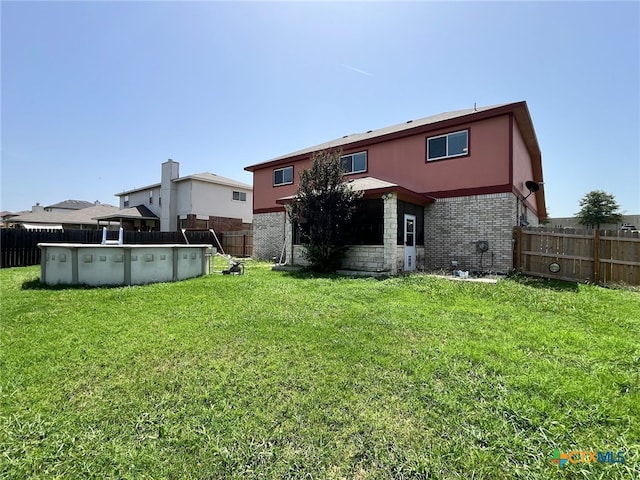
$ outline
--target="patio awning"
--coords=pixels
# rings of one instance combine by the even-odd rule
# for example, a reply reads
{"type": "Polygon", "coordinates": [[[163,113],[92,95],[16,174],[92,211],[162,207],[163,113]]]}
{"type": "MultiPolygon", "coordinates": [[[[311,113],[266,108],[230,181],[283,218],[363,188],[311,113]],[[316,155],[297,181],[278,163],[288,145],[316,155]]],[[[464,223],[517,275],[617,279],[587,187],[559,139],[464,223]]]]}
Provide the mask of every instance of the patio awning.
{"type": "MultiPolygon", "coordinates": [[[[355,190],[363,192],[365,198],[370,198],[380,196],[389,193],[396,193],[399,199],[423,206],[429,203],[433,203],[435,199],[425,194],[418,193],[394,183],[372,177],[360,177],[348,181],[349,186],[355,190]]],[[[291,195],[279,198],[275,202],[282,205],[291,204],[296,195],[291,195]]]]}
{"type": "Polygon", "coordinates": [[[120,210],[111,214],[96,217],[92,217],[96,220],[112,220],[117,221],[125,219],[132,220],[154,220],[158,221],[159,217],[153,213],[150,209],[143,205],[139,205],[137,206],[120,210]]]}

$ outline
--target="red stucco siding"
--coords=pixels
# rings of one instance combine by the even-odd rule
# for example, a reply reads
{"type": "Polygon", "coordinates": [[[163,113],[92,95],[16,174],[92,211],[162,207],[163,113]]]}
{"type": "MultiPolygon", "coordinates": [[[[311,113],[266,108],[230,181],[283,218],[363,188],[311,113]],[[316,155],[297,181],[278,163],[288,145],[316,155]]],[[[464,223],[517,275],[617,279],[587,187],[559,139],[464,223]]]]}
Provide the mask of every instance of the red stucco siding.
{"type": "MultiPolygon", "coordinates": [[[[516,122],[513,122],[512,131],[513,129],[513,188],[523,197],[529,195],[529,191],[524,184],[528,180],[534,180],[531,157],[516,122]]],[[[529,196],[525,202],[528,208],[538,215],[536,204],[536,193],[529,196]]]]}
{"type": "MultiPolygon", "coordinates": [[[[445,196],[448,192],[495,189],[502,191],[511,191],[510,142],[510,114],[505,114],[498,116],[461,124],[445,129],[440,129],[368,145],[357,149],[344,148],[344,154],[366,150],[368,154],[368,169],[366,173],[353,175],[353,177],[370,176],[398,184],[415,192],[445,196]],[[469,128],[469,155],[461,157],[426,162],[426,139],[431,136],[457,131],[469,128]]],[[[254,170],[254,211],[257,213],[282,208],[275,202],[278,198],[294,195],[299,181],[299,172],[310,166],[310,159],[280,164],[278,168],[290,165],[294,165],[294,185],[273,187],[273,166],[254,170]]],[[[520,142],[514,151],[518,156],[518,163],[522,162],[526,163],[526,149],[520,136],[513,134],[514,138],[518,137],[520,142]]],[[[516,169],[519,179],[529,173],[523,168],[516,169]]]]}

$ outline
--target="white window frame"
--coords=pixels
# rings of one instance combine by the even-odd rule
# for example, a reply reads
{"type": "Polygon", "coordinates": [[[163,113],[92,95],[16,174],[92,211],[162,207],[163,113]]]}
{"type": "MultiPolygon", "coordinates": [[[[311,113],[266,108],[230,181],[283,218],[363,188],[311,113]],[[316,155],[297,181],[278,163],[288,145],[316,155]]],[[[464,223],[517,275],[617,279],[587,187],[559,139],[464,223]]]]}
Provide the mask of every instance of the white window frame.
{"type": "Polygon", "coordinates": [[[232,200],[237,201],[246,202],[246,192],[236,191],[232,191],[232,200]]]}
{"type": "Polygon", "coordinates": [[[123,207],[126,208],[130,207],[129,206],[130,198],[129,200],[129,195],[124,195],[123,203],[123,207]]]}
{"type": "Polygon", "coordinates": [[[342,165],[342,160],[348,157],[352,157],[350,162],[352,170],[344,170],[344,174],[348,175],[349,174],[362,173],[367,171],[368,165],[368,158],[367,151],[363,151],[359,152],[356,152],[340,156],[341,167],[342,165]],[[364,169],[360,170],[353,170],[353,156],[363,154],[365,158],[365,162],[364,169]]]}
{"type": "Polygon", "coordinates": [[[149,203],[150,205],[153,204],[153,192],[151,189],[149,192],[149,203]]]}
{"type": "Polygon", "coordinates": [[[273,186],[277,186],[293,184],[293,166],[288,166],[286,167],[278,168],[273,170],[273,186]],[[276,172],[288,170],[289,168],[291,171],[291,181],[285,182],[284,179],[285,176],[283,172],[283,182],[277,183],[276,182],[276,172]]]}
{"type": "Polygon", "coordinates": [[[428,137],[426,141],[427,151],[427,161],[434,161],[438,160],[458,157],[465,156],[469,155],[469,128],[461,130],[440,135],[428,137]],[[449,137],[461,133],[466,133],[466,145],[465,149],[463,153],[453,154],[451,155],[448,153],[449,149],[449,137]],[[429,154],[429,141],[437,139],[442,138],[446,138],[446,152],[444,156],[430,158],[429,154]]]}

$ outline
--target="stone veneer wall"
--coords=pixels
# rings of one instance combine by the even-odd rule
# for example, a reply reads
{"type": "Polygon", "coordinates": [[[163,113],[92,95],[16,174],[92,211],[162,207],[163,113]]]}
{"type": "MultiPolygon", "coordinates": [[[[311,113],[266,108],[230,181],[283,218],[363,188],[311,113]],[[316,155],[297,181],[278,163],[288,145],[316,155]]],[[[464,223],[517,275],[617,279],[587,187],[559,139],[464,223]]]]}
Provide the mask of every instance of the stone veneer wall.
{"type": "MultiPolygon", "coordinates": [[[[348,270],[372,272],[380,272],[385,271],[383,253],[385,248],[381,245],[358,245],[350,247],[342,264],[342,268],[348,270]]],[[[294,245],[292,256],[294,265],[308,265],[308,261],[303,256],[303,246],[299,245],[294,245]]]]}
{"type": "Polygon", "coordinates": [[[253,241],[254,242],[253,253],[254,258],[265,260],[272,260],[274,256],[279,261],[281,255],[285,237],[285,212],[274,212],[270,213],[253,214],[253,241]]]}
{"type": "Polygon", "coordinates": [[[390,193],[383,195],[383,224],[384,264],[384,270],[394,274],[398,273],[403,268],[398,269],[398,259],[402,264],[404,261],[403,256],[399,258],[397,244],[398,221],[397,210],[397,193],[390,193]]]}
{"type": "MultiPolygon", "coordinates": [[[[436,199],[436,202],[425,207],[425,250],[427,270],[450,269],[452,260],[458,261],[458,269],[471,271],[480,270],[505,273],[513,268],[513,253],[512,232],[517,220],[517,199],[512,193],[482,195],[436,199]],[[489,249],[482,257],[482,267],[480,263],[481,256],[476,249],[476,242],[482,240],[489,242],[489,249]]],[[[529,217],[535,217],[530,212],[529,217]]]]}
{"type": "Polygon", "coordinates": [[[350,247],[343,262],[343,268],[349,270],[355,270],[371,272],[377,272],[384,271],[384,247],[381,245],[355,245],[350,247]]]}

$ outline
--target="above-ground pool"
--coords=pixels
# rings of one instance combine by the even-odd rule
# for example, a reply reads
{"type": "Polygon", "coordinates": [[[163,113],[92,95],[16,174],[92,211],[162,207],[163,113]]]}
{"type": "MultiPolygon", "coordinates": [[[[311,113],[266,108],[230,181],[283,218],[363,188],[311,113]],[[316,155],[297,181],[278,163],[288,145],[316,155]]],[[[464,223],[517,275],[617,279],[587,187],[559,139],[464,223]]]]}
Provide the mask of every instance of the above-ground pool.
{"type": "Polygon", "coordinates": [[[175,244],[145,245],[141,244],[121,245],[76,244],[68,243],[41,243],[37,245],[41,250],[41,283],[49,285],[133,285],[176,281],[209,274],[209,258],[215,251],[211,245],[187,245],[175,244]]]}

